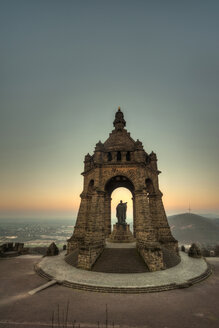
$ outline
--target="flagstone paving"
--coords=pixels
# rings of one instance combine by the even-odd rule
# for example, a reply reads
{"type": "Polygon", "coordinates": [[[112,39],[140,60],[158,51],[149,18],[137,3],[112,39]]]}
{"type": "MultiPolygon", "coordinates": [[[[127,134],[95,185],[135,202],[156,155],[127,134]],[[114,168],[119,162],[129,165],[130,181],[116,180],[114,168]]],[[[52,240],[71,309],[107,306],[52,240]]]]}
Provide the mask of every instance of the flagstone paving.
{"type": "MultiPolygon", "coordinates": [[[[166,285],[166,289],[176,288],[177,286],[182,287],[187,287],[193,283],[190,282],[205,274],[208,269],[208,265],[203,258],[197,259],[189,257],[186,253],[180,252],[181,262],[174,267],[161,271],[129,274],[109,273],[95,272],[78,269],[70,265],[65,262],[65,254],[63,251],[60,255],[52,257],[45,257],[37,264],[37,270],[46,274],[51,279],[55,279],[67,286],[76,288],[89,289],[95,289],[95,287],[100,287],[95,290],[110,291],[111,288],[114,293],[118,289],[121,293],[123,288],[125,292],[132,291],[132,289],[140,292],[140,288],[144,291],[151,288],[157,288],[161,287],[161,291],[166,285]]],[[[210,273],[208,271],[207,277],[210,273]]]]}

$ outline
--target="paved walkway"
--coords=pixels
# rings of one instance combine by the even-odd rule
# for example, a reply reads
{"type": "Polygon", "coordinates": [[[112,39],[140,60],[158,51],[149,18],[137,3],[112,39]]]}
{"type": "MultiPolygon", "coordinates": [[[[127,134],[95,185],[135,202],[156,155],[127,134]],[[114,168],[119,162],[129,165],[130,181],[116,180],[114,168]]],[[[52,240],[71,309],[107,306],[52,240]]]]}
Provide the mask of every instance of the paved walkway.
{"type": "Polygon", "coordinates": [[[29,295],[28,292],[46,283],[46,280],[34,272],[33,265],[41,260],[36,257],[19,256],[15,258],[0,260],[0,328],[41,328],[52,327],[51,319],[54,312],[54,320],[57,325],[57,318],[58,308],[61,315],[60,326],[62,326],[63,311],[66,314],[66,308],[69,301],[68,322],[68,327],[72,327],[76,319],[75,327],[88,328],[98,328],[98,321],[100,328],[105,327],[106,313],[106,303],[108,307],[109,328],[153,328],[186,328],[190,327],[195,328],[219,328],[219,314],[218,310],[219,298],[219,258],[207,258],[214,268],[213,274],[207,279],[189,288],[171,290],[161,293],[121,294],[123,293],[98,293],[68,288],[57,284],[33,295],[29,295]]]}
{"type": "Polygon", "coordinates": [[[67,264],[64,259],[66,253],[62,252],[59,256],[51,257],[45,257],[38,263],[37,268],[38,272],[42,272],[51,278],[57,280],[70,287],[91,290],[99,290],[117,292],[115,291],[122,292],[133,292],[131,291],[140,292],[141,288],[143,292],[159,290],[166,290],[181,287],[187,287],[192,284],[207,277],[210,273],[208,265],[204,259],[195,259],[180,251],[181,261],[176,267],[160,271],[152,272],[129,274],[105,273],[89,271],[78,269],[67,264]]]}

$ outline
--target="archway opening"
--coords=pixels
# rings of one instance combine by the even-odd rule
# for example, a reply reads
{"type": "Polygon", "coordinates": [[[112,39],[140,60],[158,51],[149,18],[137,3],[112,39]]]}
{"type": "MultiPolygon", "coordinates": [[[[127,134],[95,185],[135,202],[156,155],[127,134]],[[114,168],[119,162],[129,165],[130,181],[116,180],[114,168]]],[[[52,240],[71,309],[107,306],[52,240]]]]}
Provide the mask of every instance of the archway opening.
{"type": "Polygon", "coordinates": [[[116,188],[123,187],[127,188],[133,195],[135,189],[133,184],[130,179],[125,176],[121,175],[116,175],[118,176],[114,176],[108,180],[105,186],[105,190],[110,197],[112,193],[116,188]]]}
{"type": "MultiPolygon", "coordinates": [[[[130,192],[130,194],[128,193],[129,202],[128,207],[127,205],[129,211],[128,214],[128,218],[132,218],[131,223],[131,227],[135,226],[135,218],[133,202],[131,199],[134,195],[135,188],[133,183],[132,182],[128,177],[121,175],[117,175],[112,177],[106,182],[105,187],[106,196],[106,200],[105,207],[106,205],[105,228],[105,235],[108,236],[110,235],[112,231],[113,225],[117,222],[115,213],[112,217],[111,213],[111,209],[115,211],[116,207],[120,201],[127,202],[124,198],[124,189],[128,191],[125,192],[130,192]],[[113,206],[111,204],[111,200],[112,194],[117,188],[122,188],[123,190],[123,196],[121,195],[117,197],[121,198],[116,200],[117,204],[113,206]],[[130,208],[131,209],[131,213],[133,214],[130,214],[130,208]],[[112,219],[114,219],[113,221],[112,223],[112,219]]],[[[135,236],[135,232],[134,230],[134,234],[135,236]]],[[[130,222],[125,221],[128,223],[130,222]]]]}
{"type": "Polygon", "coordinates": [[[122,187],[118,187],[112,192],[111,197],[111,225],[113,228],[113,225],[117,223],[116,210],[116,208],[120,201],[121,199],[123,202],[127,202],[127,207],[126,220],[127,224],[130,224],[130,230],[133,231],[133,206],[132,193],[126,188],[122,187]]]}

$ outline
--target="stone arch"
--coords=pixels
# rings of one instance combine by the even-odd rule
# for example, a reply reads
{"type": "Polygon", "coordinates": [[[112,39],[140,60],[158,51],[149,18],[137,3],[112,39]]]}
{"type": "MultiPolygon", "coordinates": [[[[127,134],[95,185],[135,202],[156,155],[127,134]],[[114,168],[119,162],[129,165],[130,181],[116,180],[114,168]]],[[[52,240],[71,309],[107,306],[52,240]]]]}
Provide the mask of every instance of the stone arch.
{"type": "Polygon", "coordinates": [[[131,191],[133,198],[133,217],[134,235],[136,238],[136,247],[147,265],[150,271],[154,271],[166,268],[163,259],[162,247],[164,246],[177,253],[177,242],[171,234],[162,201],[162,194],[159,189],[158,180],[159,171],[157,165],[157,158],[155,153],[146,153],[141,142],[132,138],[125,128],[126,124],[123,114],[119,108],[115,115],[115,119],[113,123],[114,129],[109,135],[108,139],[103,143],[99,141],[96,145],[94,152],[92,156],[88,154],[85,156],[83,178],[84,176],[84,188],[81,194],[81,200],[74,232],[68,243],[68,254],[78,248],[78,268],[90,269],[102,252],[105,246],[106,237],[111,233],[111,197],[112,191],[119,187],[124,187],[131,191]]]}
{"type": "Polygon", "coordinates": [[[111,233],[111,199],[112,201],[111,195],[114,190],[120,187],[126,188],[130,191],[132,195],[133,205],[133,223],[134,237],[135,235],[135,196],[134,198],[135,188],[134,184],[131,180],[131,179],[124,175],[121,175],[117,174],[117,175],[110,177],[106,182],[104,188],[105,194],[106,192],[105,201],[105,210],[106,208],[105,215],[105,234],[107,238],[111,233]]]}
{"type": "Polygon", "coordinates": [[[105,184],[104,190],[111,196],[111,194],[116,188],[123,187],[129,189],[133,196],[135,189],[134,184],[127,176],[123,175],[116,175],[107,180],[107,181],[105,184]]]}

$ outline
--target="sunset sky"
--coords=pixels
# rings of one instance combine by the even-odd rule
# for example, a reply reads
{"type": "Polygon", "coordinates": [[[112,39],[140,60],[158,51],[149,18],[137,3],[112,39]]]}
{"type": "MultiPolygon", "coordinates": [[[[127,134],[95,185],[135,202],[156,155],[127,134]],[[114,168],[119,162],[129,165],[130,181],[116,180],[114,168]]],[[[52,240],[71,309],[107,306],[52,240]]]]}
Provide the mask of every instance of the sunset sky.
{"type": "MultiPolygon", "coordinates": [[[[76,218],[83,184],[82,176],[84,156],[88,153],[92,154],[96,143],[100,140],[104,143],[112,129],[115,112],[120,105],[131,136],[142,141],[146,152],[157,152],[160,175],[160,185],[167,214],[186,212],[190,203],[192,213],[219,213],[219,6],[219,1],[194,1],[92,0],[1,0],[0,5],[0,195],[0,217],[7,218],[27,217],[76,218]]],[[[129,191],[116,190],[113,195],[113,212],[117,201],[122,199],[131,203],[129,191]]],[[[130,203],[128,217],[132,216],[130,203]]]]}

